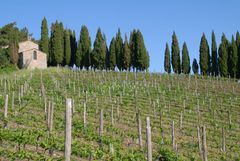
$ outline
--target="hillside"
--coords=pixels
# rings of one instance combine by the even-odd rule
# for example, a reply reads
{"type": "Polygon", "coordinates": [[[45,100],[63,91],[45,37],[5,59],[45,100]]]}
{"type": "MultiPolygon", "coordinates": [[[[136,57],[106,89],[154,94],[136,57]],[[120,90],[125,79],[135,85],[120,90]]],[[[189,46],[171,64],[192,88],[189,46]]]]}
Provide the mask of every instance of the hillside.
{"type": "Polygon", "coordinates": [[[198,127],[206,126],[207,160],[236,160],[240,158],[240,86],[232,79],[227,79],[211,77],[176,75],[166,75],[142,73],[87,71],[74,71],[58,68],[51,68],[42,71],[38,70],[28,71],[24,70],[6,75],[0,75],[0,156],[0,160],[43,160],[47,159],[64,160],[65,98],[73,98],[72,143],[72,160],[113,160],[145,160],[147,152],[146,147],[146,117],[150,117],[152,138],[153,159],[159,158],[160,154],[169,156],[175,153],[179,160],[199,160],[198,135],[198,127]],[[53,120],[49,131],[46,116],[52,103],[53,105],[53,120]],[[140,116],[143,148],[139,148],[138,129],[138,116],[140,116]],[[99,137],[100,115],[101,109],[103,113],[103,133],[99,137]],[[8,112],[4,118],[4,102],[6,94],[8,94],[8,112]],[[174,121],[174,150],[172,143],[172,125],[174,121]]]}

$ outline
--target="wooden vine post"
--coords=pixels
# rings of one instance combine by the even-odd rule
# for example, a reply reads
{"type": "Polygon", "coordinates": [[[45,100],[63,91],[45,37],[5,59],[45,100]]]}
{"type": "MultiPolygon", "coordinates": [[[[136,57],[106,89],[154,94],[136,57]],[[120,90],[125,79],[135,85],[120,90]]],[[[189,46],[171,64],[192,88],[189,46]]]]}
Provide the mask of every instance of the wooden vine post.
{"type": "Polygon", "coordinates": [[[175,136],[174,125],[174,121],[172,121],[172,128],[171,126],[172,130],[172,146],[175,151],[175,136]]]}
{"type": "Polygon", "coordinates": [[[86,128],[86,102],[84,102],[84,106],[83,117],[84,128],[86,128]]]}
{"type": "Polygon", "coordinates": [[[182,126],[183,116],[183,112],[181,110],[180,117],[180,121],[179,119],[180,125],[180,130],[182,130],[182,126]]]}
{"type": "Polygon", "coordinates": [[[147,141],[147,161],[152,161],[152,149],[151,134],[150,119],[148,116],[146,119],[147,126],[146,127],[147,141]]]}
{"type": "Polygon", "coordinates": [[[114,111],[113,106],[112,104],[111,113],[111,123],[113,127],[114,125],[114,111]]]}
{"type": "Polygon", "coordinates": [[[5,97],[4,111],[4,118],[7,118],[8,110],[8,93],[5,97]]]}
{"type": "Polygon", "coordinates": [[[198,125],[197,130],[198,143],[199,155],[201,160],[203,160],[202,149],[201,136],[201,130],[198,125]]]}
{"type": "Polygon", "coordinates": [[[99,132],[99,136],[102,136],[103,132],[103,109],[101,109],[100,112],[100,123],[99,132]]]}
{"type": "Polygon", "coordinates": [[[138,136],[139,146],[141,150],[142,148],[142,130],[141,123],[140,112],[138,109],[137,116],[138,132],[138,136]]]}
{"type": "Polygon", "coordinates": [[[202,128],[202,143],[203,155],[203,159],[204,161],[208,161],[207,156],[207,150],[206,135],[206,129],[204,125],[202,128]]]}
{"type": "Polygon", "coordinates": [[[225,152],[226,150],[225,137],[224,127],[222,127],[222,151],[225,152]]]}
{"type": "Polygon", "coordinates": [[[48,104],[46,116],[46,121],[47,129],[49,130],[50,121],[51,109],[51,103],[49,100],[48,104]]]}
{"type": "Polygon", "coordinates": [[[163,112],[161,108],[160,115],[160,127],[162,140],[162,144],[164,144],[164,136],[163,123],[163,112]]]}
{"type": "Polygon", "coordinates": [[[13,90],[12,95],[12,101],[11,108],[14,109],[14,102],[15,92],[13,90]]]}
{"type": "Polygon", "coordinates": [[[64,151],[64,155],[65,161],[70,161],[71,155],[71,138],[72,122],[72,100],[70,99],[66,99],[66,103],[65,118],[65,138],[64,151]]]}
{"type": "Polygon", "coordinates": [[[49,126],[49,131],[51,134],[53,127],[53,120],[54,108],[54,104],[52,101],[51,106],[50,113],[50,117],[49,121],[50,119],[49,126]]]}

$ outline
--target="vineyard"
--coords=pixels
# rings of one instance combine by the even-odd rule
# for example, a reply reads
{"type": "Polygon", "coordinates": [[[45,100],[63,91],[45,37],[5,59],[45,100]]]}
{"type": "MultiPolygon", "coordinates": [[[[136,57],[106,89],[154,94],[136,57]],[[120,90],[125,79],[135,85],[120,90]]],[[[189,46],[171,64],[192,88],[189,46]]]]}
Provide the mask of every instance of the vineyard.
{"type": "Polygon", "coordinates": [[[120,160],[141,161],[149,159],[149,154],[155,160],[199,160],[203,159],[214,160],[240,160],[240,86],[236,80],[223,78],[182,75],[168,75],[152,73],[142,73],[99,71],[75,71],[59,68],[49,68],[45,70],[35,70],[31,71],[23,70],[6,75],[0,75],[0,160],[64,160],[65,122],[66,99],[71,98],[72,129],[71,134],[71,160],[120,160]]]}

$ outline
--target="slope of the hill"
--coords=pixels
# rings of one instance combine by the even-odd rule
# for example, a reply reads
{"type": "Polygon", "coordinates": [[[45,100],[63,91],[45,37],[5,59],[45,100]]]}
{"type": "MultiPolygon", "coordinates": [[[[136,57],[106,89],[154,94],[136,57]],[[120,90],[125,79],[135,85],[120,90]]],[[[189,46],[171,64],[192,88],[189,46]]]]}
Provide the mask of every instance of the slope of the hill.
{"type": "Polygon", "coordinates": [[[174,154],[183,160],[200,160],[199,152],[197,128],[204,125],[206,129],[207,155],[209,160],[236,160],[240,158],[240,87],[234,80],[220,78],[177,75],[166,75],[143,73],[113,72],[99,71],[73,71],[65,69],[51,68],[46,70],[20,71],[7,75],[0,75],[0,160],[42,160],[47,159],[62,160],[64,153],[64,126],[65,98],[72,98],[73,100],[72,160],[115,160],[145,160],[147,152],[146,147],[146,117],[150,116],[152,136],[153,159],[160,157],[159,149],[168,149],[173,152],[169,154],[163,150],[161,154],[170,156],[174,154]],[[52,104],[54,105],[52,128],[50,134],[47,126],[47,107],[52,104]],[[143,148],[139,148],[137,112],[139,108],[140,113],[143,148]],[[103,134],[99,137],[100,115],[100,110],[103,110],[103,134]],[[8,94],[8,112],[4,118],[4,101],[8,94]],[[174,150],[172,143],[172,125],[174,121],[174,128],[174,150]]]}

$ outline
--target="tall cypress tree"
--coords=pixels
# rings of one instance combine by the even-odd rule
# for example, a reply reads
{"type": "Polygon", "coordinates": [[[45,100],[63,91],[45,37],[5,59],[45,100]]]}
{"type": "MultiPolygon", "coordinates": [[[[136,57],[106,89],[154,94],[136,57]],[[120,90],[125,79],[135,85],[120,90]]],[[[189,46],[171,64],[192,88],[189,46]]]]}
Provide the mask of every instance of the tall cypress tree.
{"type": "Polygon", "coordinates": [[[136,56],[137,50],[136,52],[137,47],[136,40],[137,35],[137,31],[135,29],[131,32],[130,37],[130,39],[129,43],[131,54],[131,65],[134,70],[135,70],[137,66],[136,67],[136,63],[137,57],[136,56]]]}
{"type": "Polygon", "coordinates": [[[127,38],[127,35],[125,35],[125,39],[123,47],[123,61],[122,59],[123,65],[123,69],[126,70],[130,70],[131,59],[130,50],[127,38]]]}
{"type": "Polygon", "coordinates": [[[108,66],[109,62],[108,63],[109,59],[109,52],[107,44],[107,39],[105,34],[103,32],[103,37],[105,49],[105,60],[104,69],[106,69],[107,71],[108,67],[106,66],[108,66]]]}
{"type": "Polygon", "coordinates": [[[135,52],[136,58],[136,66],[137,70],[141,70],[140,71],[148,69],[149,65],[149,55],[147,51],[145,46],[144,39],[141,32],[138,30],[136,34],[136,54],[135,52]]]}
{"type": "Polygon", "coordinates": [[[116,57],[115,42],[115,38],[112,38],[111,43],[110,41],[109,54],[109,66],[108,66],[110,70],[114,70],[116,66],[116,57]]]}
{"type": "Polygon", "coordinates": [[[211,47],[212,61],[212,74],[213,76],[217,76],[219,72],[218,71],[218,62],[217,47],[216,40],[214,31],[212,31],[212,43],[211,47]]]}
{"type": "Polygon", "coordinates": [[[10,31],[8,37],[8,54],[10,58],[10,62],[15,65],[19,64],[18,63],[18,53],[19,45],[18,47],[19,39],[18,29],[14,27],[15,28],[10,29],[10,31]]]}
{"type": "Polygon", "coordinates": [[[53,32],[52,30],[51,41],[51,59],[52,65],[56,65],[60,64],[61,65],[63,61],[64,49],[63,51],[64,47],[62,45],[64,44],[62,40],[62,31],[59,23],[56,20],[56,22],[53,26],[52,24],[52,28],[53,32]]]}
{"type": "Polygon", "coordinates": [[[229,62],[228,67],[230,75],[232,78],[236,78],[237,70],[238,55],[237,51],[237,47],[236,43],[234,39],[234,36],[232,36],[232,40],[230,45],[229,46],[230,50],[229,48],[229,60],[228,58],[229,62]]]}
{"type": "Polygon", "coordinates": [[[200,44],[200,50],[199,48],[200,56],[200,67],[201,73],[202,75],[206,75],[209,74],[210,68],[211,68],[210,65],[210,61],[209,46],[206,38],[204,33],[203,33],[200,44]]]}
{"type": "Polygon", "coordinates": [[[62,46],[63,56],[63,60],[62,64],[64,64],[64,49],[65,51],[64,46],[64,33],[65,29],[64,31],[64,26],[62,22],[60,22],[59,25],[60,34],[62,46]]]}
{"type": "Polygon", "coordinates": [[[240,78],[240,36],[239,32],[237,32],[236,37],[236,42],[238,53],[238,61],[237,65],[238,63],[237,67],[238,71],[237,69],[237,78],[240,78]]]}
{"type": "Polygon", "coordinates": [[[118,29],[118,31],[116,35],[115,46],[116,44],[115,48],[116,54],[116,61],[118,69],[121,70],[123,69],[123,64],[122,60],[123,54],[122,55],[123,51],[123,41],[121,35],[120,29],[118,29]]]}
{"type": "Polygon", "coordinates": [[[221,40],[221,45],[220,43],[218,54],[219,52],[219,69],[221,76],[226,77],[228,76],[228,43],[225,35],[223,32],[221,40]]]}
{"type": "Polygon", "coordinates": [[[168,43],[166,43],[164,60],[164,66],[165,72],[170,73],[171,73],[171,67],[170,56],[170,52],[169,48],[168,43]]]}
{"type": "Polygon", "coordinates": [[[49,50],[48,61],[48,65],[53,65],[53,35],[55,28],[56,25],[53,23],[51,25],[51,33],[49,43],[49,50]]]}
{"type": "Polygon", "coordinates": [[[171,56],[171,61],[174,73],[180,74],[181,72],[180,56],[180,51],[178,42],[177,37],[175,32],[174,31],[172,37],[171,56]]]}
{"type": "Polygon", "coordinates": [[[192,65],[192,69],[194,74],[198,74],[199,72],[199,66],[196,59],[194,59],[192,65]]]}
{"type": "Polygon", "coordinates": [[[43,21],[42,19],[41,30],[41,37],[39,46],[41,51],[42,51],[47,54],[48,64],[49,62],[49,43],[48,30],[48,26],[46,18],[44,17],[43,21]]]}
{"type": "Polygon", "coordinates": [[[82,67],[81,68],[84,66],[87,70],[90,67],[91,63],[90,52],[91,54],[91,41],[88,30],[86,26],[82,26],[80,34],[80,38],[79,41],[76,55],[76,59],[78,66],[82,67]]]}
{"type": "Polygon", "coordinates": [[[101,70],[105,68],[105,64],[106,48],[106,43],[105,43],[100,27],[97,32],[96,37],[94,43],[94,47],[92,52],[92,56],[93,64],[94,69],[99,69],[101,70]]]}
{"type": "Polygon", "coordinates": [[[71,46],[70,37],[69,30],[65,30],[64,37],[64,65],[70,65],[71,57],[71,46]]]}
{"type": "Polygon", "coordinates": [[[185,74],[189,74],[190,72],[190,67],[191,69],[190,65],[190,61],[189,54],[186,42],[184,42],[182,52],[182,72],[185,74]]]}
{"type": "Polygon", "coordinates": [[[75,31],[71,31],[70,29],[69,33],[70,31],[70,37],[71,51],[71,63],[70,63],[72,67],[75,63],[76,59],[77,42],[76,41],[75,31]]]}

